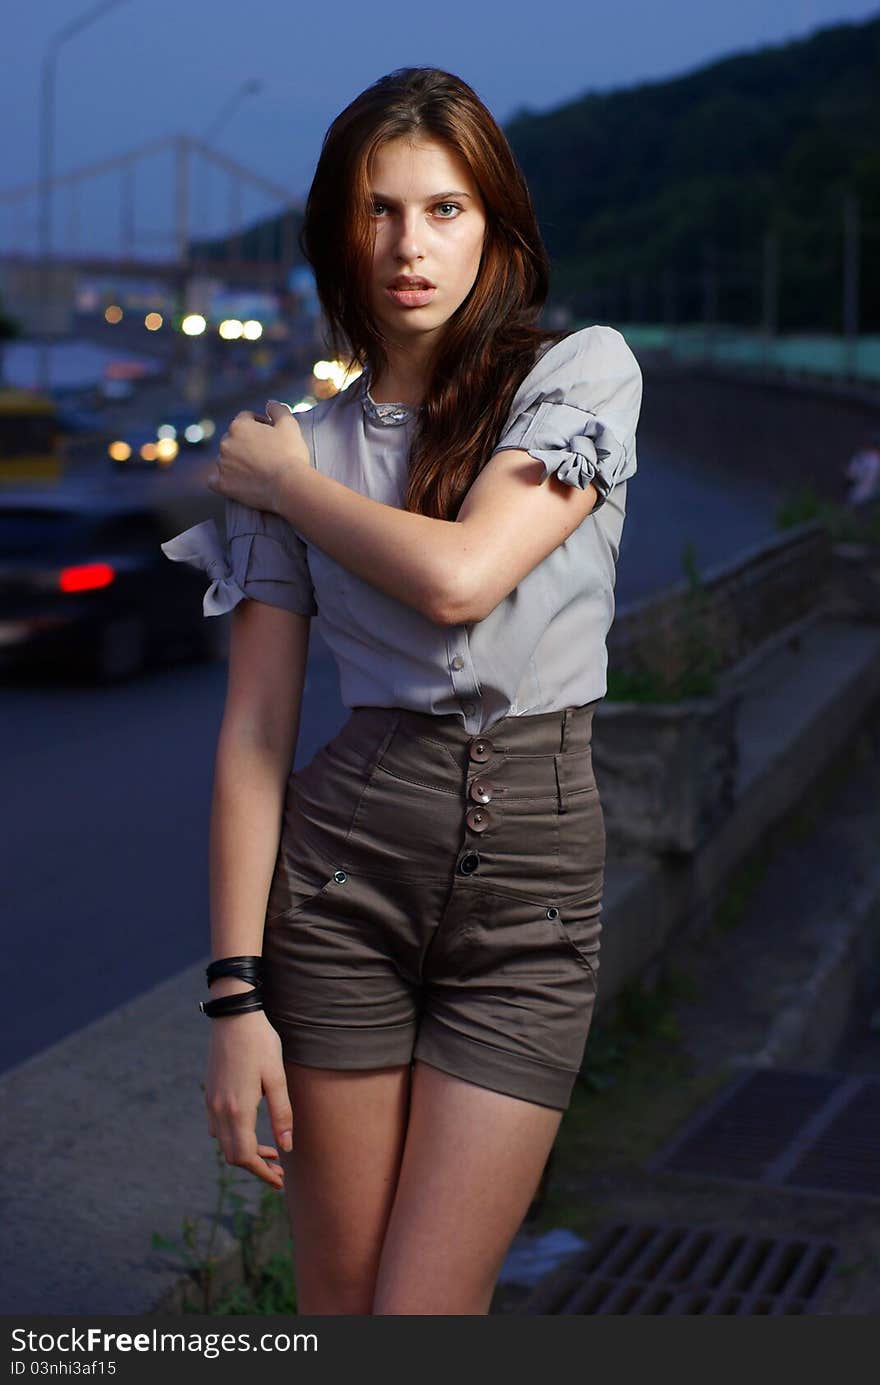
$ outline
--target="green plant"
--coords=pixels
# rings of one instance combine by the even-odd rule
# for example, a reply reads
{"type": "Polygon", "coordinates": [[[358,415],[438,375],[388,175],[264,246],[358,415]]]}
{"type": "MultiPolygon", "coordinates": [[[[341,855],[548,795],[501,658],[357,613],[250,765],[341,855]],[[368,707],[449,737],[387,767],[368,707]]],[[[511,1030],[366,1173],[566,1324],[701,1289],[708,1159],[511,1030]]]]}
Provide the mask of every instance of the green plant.
{"type": "Polygon", "coordinates": [[[604,1022],[595,1022],[590,1029],[583,1067],[579,1075],[580,1083],[589,1090],[598,1093],[617,1087],[631,1073],[636,1054],[656,1053],[660,1048],[672,1053],[677,1050],[682,1039],[674,1008],[675,1002],[683,998],[694,998],[694,985],[690,978],[665,968],[656,987],[649,988],[639,979],[623,985],[617,999],[612,1017],[604,1022]]]}
{"type": "Polygon", "coordinates": [[[153,1232],[151,1248],[176,1252],[181,1267],[191,1278],[196,1297],[185,1299],[182,1311],[187,1313],[231,1314],[297,1312],[292,1253],[278,1253],[262,1261],[259,1247],[273,1223],[281,1222],[286,1228],[286,1214],[282,1198],[269,1186],[262,1189],[256,1212],[249,1211],[245,1199],[235,1188],[250,1183],[253,1175],[228,1165],[218,1141],[214,1147],[217,1170],[217,1190],[214,1208],[204,1224],[199,1218],[183,1217],[179,1238],[153,1232]],[[225,1221],[240,1246],[243,1282],[221,1295],[217,1283],[221,1260],[217,1252],[218,1230],[225,1221]]]}
{"type": "Polygon", "coordinates": [[[777,506],[775,512],[775,524],[778,529],[787,529],[820,517],[821,502],[813,486],[807,483],[795,491],[790,491],[777,506]]]}
{"type": "Polygon", "coordinates": [[[819,520],[828,531],[834,543],[864,542],[871,544],[880,544],[880,506],[870,504],[855,508],[843,502],[821,499],[810,484],[788,494],[778,505],[775,512],[775,524],[778,529],[785,529],[813,520],[819,520]]]}
{"type": "Polygon", "coordinates": [[[182,1268],[191,1276],[202,1297],[199,1311],[210,1313],[215,1311],[214,1298],[215,1278],[219,1263],[216,1247],[218,1231],[228,1206],[233,1204],[234,1194],[232,1190],[237,1180],[234,1171],[227,1165],[219,1143],[215,1147],[215,1156],[218,1167],[217,1192],[214,1208],[206,1227],[200,1225],[200,1219],[184,1215],[179,1237],[169,1237],[154,1231],[151,1242],[152,1248],[176,1252],[182,1268]]]}
{"type": "Polygon", "coordinates": [[[609,671],[607,679],[607,696],[609,700],[644,704],[681,701],[688,698],[713,696],[717,690],[717,677],[721,664],[713,632],[711,598],[698,570],[695,544],[688,540],[682,551],[682,566],[687,582],[675,633],[670,640],[663,640],[655,650],[647,649],[642,653],[638,667],[609,671]]]}

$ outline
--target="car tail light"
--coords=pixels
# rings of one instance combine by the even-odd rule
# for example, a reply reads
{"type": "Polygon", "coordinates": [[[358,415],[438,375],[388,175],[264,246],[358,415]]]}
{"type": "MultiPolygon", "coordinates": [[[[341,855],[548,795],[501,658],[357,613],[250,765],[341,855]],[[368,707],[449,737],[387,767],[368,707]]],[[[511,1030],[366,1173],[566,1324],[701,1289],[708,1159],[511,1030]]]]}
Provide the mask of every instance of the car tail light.
{"type": "Polygon", "coordinates": [[[64,568],[59,575],[58,582],[60,590],[64,592],[79,592],[108,586],[115,580],[116,574],[110,563],[96,563],[80,564],[64,568]]]}

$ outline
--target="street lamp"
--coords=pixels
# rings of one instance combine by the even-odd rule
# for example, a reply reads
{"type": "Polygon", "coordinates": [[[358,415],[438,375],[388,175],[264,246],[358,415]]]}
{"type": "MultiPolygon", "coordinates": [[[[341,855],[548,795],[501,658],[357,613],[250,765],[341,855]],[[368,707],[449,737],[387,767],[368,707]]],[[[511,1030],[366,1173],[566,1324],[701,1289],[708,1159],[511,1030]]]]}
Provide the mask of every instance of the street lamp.
{"type": "Polygon", "coordinates": [[[49,311],[52,244],[52,185],[53,173],[55,84],[57,54],[62,44],[124,0],[104,0],[63,28],[50,40],[43,60],[42,75],[42,96],[40,126],[40,189],[39,244],[41,268],[40,275],[40,296],[43,319],[41,326],[38,376],[40,389],[46,393],[49,388],[49,311]]]}
{"type": "Polygon", "coordinates": [[[259,92],[262,88],[263,84],[261,79],[253,78],[245,81],[232,95],[202,137],[202,142],[208,144],[217,134],[221,127],[229,118],[237,105],[243,97],[259,92]]]}

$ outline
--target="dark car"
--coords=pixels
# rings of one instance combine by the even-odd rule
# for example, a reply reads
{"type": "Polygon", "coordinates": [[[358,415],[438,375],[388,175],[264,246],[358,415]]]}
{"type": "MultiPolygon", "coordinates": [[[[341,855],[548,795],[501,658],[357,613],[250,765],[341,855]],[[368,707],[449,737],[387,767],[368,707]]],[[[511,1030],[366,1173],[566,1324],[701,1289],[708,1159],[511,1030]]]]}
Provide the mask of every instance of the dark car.
{"type": "Polygon", "coordinates": [[[213,505],[201,495],[156,501],[89,487],[59,487],[51,491],[19,488],[0,492],[0,669],[49,665],[62,672],[71,669],[103,681],[130,678],[151,661],[186,656],[224,658],[228,647],[228,621],[222,617],[205,618],[201,608],[207,582],[204,572],[171,561],[160,551],[160,543],[190,524],[210,516],[213,505]]]}

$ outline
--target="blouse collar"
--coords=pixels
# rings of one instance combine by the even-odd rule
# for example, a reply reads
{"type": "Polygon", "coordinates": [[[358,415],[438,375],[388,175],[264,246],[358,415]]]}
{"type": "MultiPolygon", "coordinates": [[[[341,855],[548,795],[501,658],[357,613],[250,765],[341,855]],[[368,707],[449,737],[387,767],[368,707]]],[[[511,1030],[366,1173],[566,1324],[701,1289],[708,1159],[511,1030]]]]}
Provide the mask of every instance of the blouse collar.
{"type": "Polygon", "coordinates": [[[417,418],[423,406],[412,406],[396,402],[376,402],[370,393],[368,369],[364,369],[361,376],[361,400],[365,414],[369,421],[380,426],[398,426],[409,423],[417,418]]]}

